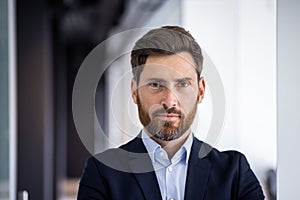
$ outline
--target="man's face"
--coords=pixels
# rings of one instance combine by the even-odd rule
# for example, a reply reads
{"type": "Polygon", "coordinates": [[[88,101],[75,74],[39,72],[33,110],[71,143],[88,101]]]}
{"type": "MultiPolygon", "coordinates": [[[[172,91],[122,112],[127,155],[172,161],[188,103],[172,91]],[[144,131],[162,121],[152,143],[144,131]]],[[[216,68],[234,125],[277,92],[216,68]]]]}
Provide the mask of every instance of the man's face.
{"type": "Polygon", "coordinates": [[[153,135],[157,138],[166,141],[177,139],[187,131],[188,131],[192,123],[196,113],[198,103],[200,103],[203,97],[205,88],[205,83],[202,78],[198,81],[193,59],[190,53],[186,52],[183,52],[173,55],[153,56],[149,56],[146,61],[144,68],[140,76],[139,85],[133,80],[131,85],[133,98],[134,102],[138,105],[139,117],[147,132],[153,135]]]}

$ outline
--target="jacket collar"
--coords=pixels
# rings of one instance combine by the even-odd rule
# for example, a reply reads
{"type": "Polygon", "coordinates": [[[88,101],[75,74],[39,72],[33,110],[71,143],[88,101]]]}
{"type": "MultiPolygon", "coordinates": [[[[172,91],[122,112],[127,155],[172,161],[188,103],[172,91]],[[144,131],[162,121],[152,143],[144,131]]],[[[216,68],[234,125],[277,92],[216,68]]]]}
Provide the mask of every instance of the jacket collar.
{"type": "Polygon", "coordinates": [[[135,139],[130,142],[131,144],[128,145],[129,148],[124,147],[126,148],[124,149],[129,151],[129,160],[128,164],[140,187],[144,194],[146,200],[147,199],[161,199],[162,197],[160,191],[159,186],[153,166],[150,158],[145,146],[144,145],[141,138],[141,134],[139,134],[135,139]]]}
{"type": "Polygon", "coordinates": [[[185,200],[204,199],[204,196],[210,172],[211,165],[209,161],[206,156],[202,154],[203,150],[203,149],[207,149],[210,146],[200,141],[194,137],[193,144],[188,167],[186,184],[185,189],[185,200]]]}
{"type": "MultiPolygon", "coordinates": [[[[131,168],[132,172],[141,188],[145,196],[145,199],[161,199],[161,195],[158,182],[152,165],[151,160],[143,143],[141,137],[140,133],[136,138],[126,145],[121,147],[123,149],[129,151],[129,167],[131,168]]],[[[194,137],[193,139],[193,143],[189,160],[189,164],[187,173],[187,177],[185,189],[185,200],[203,199],[208,181],[211,165],[209,161],[206,156],[202,154],[203,150],[207,148],[212,148],[210,146],[200,141],[194,137]]]]}

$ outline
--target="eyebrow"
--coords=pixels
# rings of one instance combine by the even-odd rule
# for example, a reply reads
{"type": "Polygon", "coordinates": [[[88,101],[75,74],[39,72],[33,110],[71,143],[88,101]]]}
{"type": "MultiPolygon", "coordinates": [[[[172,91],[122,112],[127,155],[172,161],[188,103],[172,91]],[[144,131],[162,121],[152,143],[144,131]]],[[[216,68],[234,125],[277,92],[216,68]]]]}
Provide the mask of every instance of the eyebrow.
{"type": "MultiPolygon", "coordinates": [[[[148,80],[147,78],[145,82],[149,82],[153,81],[161,83],[167,83],[167,81],[161,78],[149,78],[148,80]]],[[[194,80],[190,77],[186,77],[182,78],[179,78],[174,80],[174,82],[178,82],[177,83],[184,81],[192,81],[194,80]]]]}
{"type": "Polygon", "coordinates": [[[166,83],[167,82],[163,79],[159,78],[149,78],[148,80],[147,78],[145,82],[149,82],[153,81],[162,83],[166,83]]]}
{"type": "Polygon", "coordinates": [[[189,77],[185,77],[183,78],[175,79],[175,82],[188,81],[193,81],[193,79],[189,77]]]}

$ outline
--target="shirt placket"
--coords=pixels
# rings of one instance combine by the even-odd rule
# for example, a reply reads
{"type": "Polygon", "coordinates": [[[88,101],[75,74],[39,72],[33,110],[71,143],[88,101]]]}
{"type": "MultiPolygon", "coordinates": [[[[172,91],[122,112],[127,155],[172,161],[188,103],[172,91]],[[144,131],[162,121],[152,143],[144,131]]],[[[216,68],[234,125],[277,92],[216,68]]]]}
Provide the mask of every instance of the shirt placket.
{"type": "Polygon", "coordinates": [[[174,175],[176,168],[175,170],[175,165],[172,164],[168,166],[165,171],[166,183],[167,183],[166,186],[167,198],[165,199],[170,200],[175,200],[176,198],[176,188],[175,184],[174,175]]]}

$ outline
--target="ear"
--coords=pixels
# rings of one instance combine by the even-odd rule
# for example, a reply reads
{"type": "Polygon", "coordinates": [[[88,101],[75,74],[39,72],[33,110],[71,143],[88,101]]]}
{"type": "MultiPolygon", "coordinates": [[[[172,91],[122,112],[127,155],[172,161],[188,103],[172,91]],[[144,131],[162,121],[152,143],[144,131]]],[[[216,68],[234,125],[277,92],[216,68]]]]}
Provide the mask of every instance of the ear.
{"type": "Polygon", "coordinates": [[[205,89],[206,85],[205,81],[203,77],[201,77],[199,81],[198,88],[198,104],[201,103],[204,97],[205,89]]]}
{"type": "Polygon", "coordinates": [[[137,104],[137,94],[138,96],[137,91],[137,83],[135,79],[132,79],[131,82],[131,92],[132,98],[134,103],[137,104]]]}

